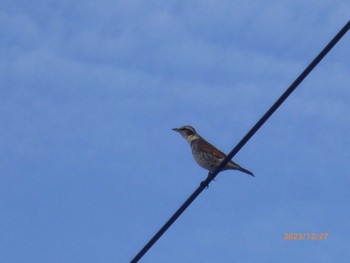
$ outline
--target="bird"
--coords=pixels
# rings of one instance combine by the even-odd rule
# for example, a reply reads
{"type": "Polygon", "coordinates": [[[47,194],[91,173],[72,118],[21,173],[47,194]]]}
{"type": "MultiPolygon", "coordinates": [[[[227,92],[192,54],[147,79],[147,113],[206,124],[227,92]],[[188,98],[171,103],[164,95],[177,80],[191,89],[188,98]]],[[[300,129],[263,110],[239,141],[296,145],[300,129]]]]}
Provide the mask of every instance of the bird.
{"type": "MultiPolygon", "coordinates": [[[[201,137],[192,126],[186,125],[181,127],[171,129],[181,134],[184,139],[190,144],[193,156],[196,162],[203,168],[209,171],[209,173],[213,172],[223,160],[227,155],[219,150],[214,146],[201,137]]],[[[237,170],[250,175],[255,176],[252,172],[242,167],[236,163],[230,160],[222,170],[237,170]]]]}

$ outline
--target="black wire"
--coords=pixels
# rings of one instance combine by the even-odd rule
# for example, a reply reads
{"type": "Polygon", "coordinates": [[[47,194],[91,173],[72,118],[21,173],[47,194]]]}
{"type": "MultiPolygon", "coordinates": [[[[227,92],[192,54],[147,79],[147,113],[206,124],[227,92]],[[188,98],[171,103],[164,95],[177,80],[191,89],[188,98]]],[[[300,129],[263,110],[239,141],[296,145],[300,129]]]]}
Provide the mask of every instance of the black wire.
{"type": "Polygon", "coordinates": [[[328,53],[347,32],[350,28],[350,20],[327,45],[319,54],[299,76],[281,96],[251,129],[241,140],[236,146],[213,172],[208,174],[208,176],[184,203],[152,238],[140,251],[131,261],[131,263],[138,262],[144,255],[157,241],[177,219],[198,196],[210,183],[230,160],[235,156],[238,152],[249,140],[257,131],[271,116],[281,105],[288,97],[308,75],[317,65],[328,53]]]}

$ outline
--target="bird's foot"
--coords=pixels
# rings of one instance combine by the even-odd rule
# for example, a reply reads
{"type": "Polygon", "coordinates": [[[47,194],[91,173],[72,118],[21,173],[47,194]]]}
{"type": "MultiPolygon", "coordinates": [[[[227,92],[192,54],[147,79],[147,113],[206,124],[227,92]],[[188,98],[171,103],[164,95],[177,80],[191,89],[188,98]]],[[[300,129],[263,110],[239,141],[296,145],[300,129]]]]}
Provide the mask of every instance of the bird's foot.
{"type": "Polygon", "coordinates": [[[207,190],[209,187],[209,185],[204,181],[203,180],[200,184],[200,185],[203,189],[205,187],[207,190]]]}

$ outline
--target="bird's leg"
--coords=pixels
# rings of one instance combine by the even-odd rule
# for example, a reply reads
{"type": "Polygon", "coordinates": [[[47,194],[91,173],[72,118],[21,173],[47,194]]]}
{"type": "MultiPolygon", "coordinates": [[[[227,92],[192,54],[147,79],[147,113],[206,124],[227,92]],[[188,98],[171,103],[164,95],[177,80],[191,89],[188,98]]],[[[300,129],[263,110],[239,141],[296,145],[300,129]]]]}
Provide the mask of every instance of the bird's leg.
{"type": "Polygon", "coordinates": [[[209,170],[208,177],[209,178],[210,178],[214,181],[216,181],[214,177],[213,179],[213,173],[210,171],[209,170]]]}
{"type": "Polygon", "coordinates": [[[212,177],[212,173],[211,170],[208,174],[208,175],[206,180],[201,182],[201,187],[204,187],[206,184],[206,189],[208,189],[209,188],[209,184],[205,183],[210,179],[215,181],[216,180],[212,177]]]}

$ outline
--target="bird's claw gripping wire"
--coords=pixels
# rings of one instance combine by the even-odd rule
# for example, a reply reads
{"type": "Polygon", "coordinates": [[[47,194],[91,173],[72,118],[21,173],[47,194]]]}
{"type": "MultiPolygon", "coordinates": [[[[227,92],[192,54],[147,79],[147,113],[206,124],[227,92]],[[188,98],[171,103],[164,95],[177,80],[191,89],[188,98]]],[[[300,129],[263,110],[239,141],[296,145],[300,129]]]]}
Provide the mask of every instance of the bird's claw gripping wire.
{"type": "Polygon", "coordinates": [[[208,183],[207,186],[205,181],[202,181],[200,184],[200,185],[203,189],[205,187],[207,190],[209,187],[208,183]]]}
{"type": "Polygon", "coordinates": [[[209,187],[210,180],[208,183],[208,179],[210,179],[214,181],[216,181],[215,178],[212,177],[212,172],[210,172],[209,171],[208,176],[206,180],[201,182],[200,186],[204,188],[204,186],[207,190],[209,187]]]}

